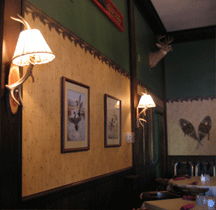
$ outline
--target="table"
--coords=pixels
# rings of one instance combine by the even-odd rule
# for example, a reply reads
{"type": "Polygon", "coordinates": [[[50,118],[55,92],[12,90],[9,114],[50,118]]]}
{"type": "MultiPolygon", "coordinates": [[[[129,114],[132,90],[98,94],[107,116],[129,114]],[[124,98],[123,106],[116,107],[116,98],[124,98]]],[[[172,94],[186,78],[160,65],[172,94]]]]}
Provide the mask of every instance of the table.
{"type": "Polygon", "coordinates": [[[145,201],[145,207],[149,210],[180,210],[182,206],[189,204],[193,204],[196,206],[190,210],[206,210],[211,209],[206,206],[200,206],[196,205],[196,201],[183,200],[182,198],[175,198],[173,199],[158,200],[152,201],[145,201]]]}
{"type": "MultiPolygon", "coordinates": [[[[208,181],[201,181],[201,177],[196,177],[192,176],[190,179],[186,178],[182,180],[178,180],[170,179],[169,181],[169,185],[171,182],[171,184],[182,187],[195,187],[209,188],[209,191],[204,195],[209,196],[211,196],[216,197],[216,177],[210,177],[210,180],[208,181]],[[192,182],[198,182],[197,185],[190,185],[190,183],[194,183],[192,182]]],[[[168,187],[169,189],[169,186],[168,187]]]]}

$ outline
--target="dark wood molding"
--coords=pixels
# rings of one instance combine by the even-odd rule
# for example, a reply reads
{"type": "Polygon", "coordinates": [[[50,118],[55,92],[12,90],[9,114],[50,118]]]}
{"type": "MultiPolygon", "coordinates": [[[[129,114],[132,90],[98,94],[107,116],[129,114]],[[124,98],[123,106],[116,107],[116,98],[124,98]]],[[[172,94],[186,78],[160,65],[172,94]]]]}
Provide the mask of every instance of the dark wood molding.
{"type": "Polygon", "coordinates": [[[209,39],[215,39],[215,31],[216,27],[214,26],[210,26],[208,27],[197,28],[193,29],[185,30],[170,32],[167,33],[168,36],[173,37],[174,37],[174,42],[172,43],[180,43],[184,42],[197,41],[209,39]]]}
{"type": "MultiPolygon", "coordinates": [[[[110,173],[95,177],[89,179],[74,183],[64,186],[50,190],[49,190],[32,195],[28,196],[22,198],[22,206],[23,208],[27,208],[32,207],[32,203],[33,205],[34,203],[40,207],[47,207],[48,204],[49,206],[48,200],[55,200],[55,198],[60,199],[66,199],[66,197],[69,197],[79,193],[82,192],[88,191],[90,189],[94,189],[94,187],[99,187],[103,185],[113,181],[114,180],[118,180],[119,178],[123,179],[126,176],[133,174],[133,167],[129,167],[124,169],[116,171],[110,173]]],[[[84,198],[80,197],[79,199],[81,200],[84,198]]],[[[97,194],[99,192],[93,192],[97,194]]]]}
{"type": "Polygon", "coordinates": [[[124,76],[130,78],[130,74],[124,69],[107,57],[95,48],[86,42],[78,36],[72,32],[64,26],[58,22],[47,15],[42,11],[36,7],[26,0],[25,1],[25,5],[24,10],[26,14],[31,14],[31,15],[34,21],[37,17],[43,24],[48,26],[50,30],[54,29],[59,35],[62,35],[63,39],[68,38],[69,41],[74,43],[75,46],[80,46],[81,49],[85,50],[85,52],[89,52],[94,58],[98,58],[102,63],[104,63],[118,72],[124,76]]]}
{"type": "Polygon", "coordinates": [[[186,161],[191,161],[193,160],[194,161],[198,158],[199,160],[199,157],[207,159],[205,160],[207,161],[211,161],[212,158],[216,158],[216,155],[209,155],[211,156],[207,155],[206,156],[194,155],[185,155],[187,156],[183,155],[182,156],[180,155],[168,155],[168,158],[179,159],[181,160],[179,161],[185,161],[186,158],[188,160],[186,161]],[[193,159],[191,160],[189,159],[193,159]]]}
{"type": "Polygon", "coordinates": [[[162,66],[163,70],[163,82],[164,86],[163,95],[164,111],[163,115],[164,121],[164,142],[165,158],[165,166],[164,170],[165,170],[167,175],[168,171],[168,142],[167,125],[167,114],[166,97],[166,84],[165,67],[165,61],[164,58],[162,62],[163,68],[162,66]]]}
{"type": "Polygon", "coordinates": [[[177,43],[195,41],[210,39],[214,39],[215,37],[215,26],[204,27],[186,30],[183,30],[170,32],[166,30],[158,14],[150,0],[135,0],[135,3],[140,12],[155,35],[161,34],[163,35],[167,35],[175,38],[173,43],[177,43]]]}
{"type": "Polygon", "coordinates": [[[165,34],[167,33],[165,28],[162,22],[159,17],[159,16],[154,7],[151,1],[149,0],[135,0],[135,4],[142,15],[146,21],[148,25],[152,30],[155,35],[161,34],[165,34]]]}
{"type": "Polygon", "coordinates": [[[20,23],[13,21],[10,17],[15,17],[19,14],[22,15],[23,0],[12,0],[10,1],[1,1],[1,30],[2,32],[0,41],[2,46],[3,40],[5,47],[1,47],[1,59],[2,59],[0,72],[1,76],[1,89],[0,122],[0,160],[1,158],[0,172],[1,176],[0,181],[1,190],[0,191],[0,205],[3,209],[6,208],[19,208],[21,203],[22,187],[22,165],[21,140],[21,128],[22,110],[19,106],[18,113],[14,114],[11,113],[8,101],[9,96],[9,92],[5,88],[5,84],[7,83],[7,79],[12,58],[16,45],[18,38],[20,32],[22,27],[20,23]]]}
{"type": "MultiPolygon", "coordinates": [[[[0,60],[1,68],[0,66],[1,70],[0,74],[1,76],[0,82],[1,90],[0,94],[2,98],[2,96],[4,92],[4,76],[2,74],[2,70],[3,64],[2,66],[3,52],[3,36],[4,20],[4,10],[5,0],[1,0],[3,1],[0,1],[0,50],[1,48],[0,53],[0,60]]],[[[1,103],[0,105],[0,111],[1,109],[1,103]]],[[[0,127],[1,129],[1,125],[0,123],[0,127]]],[[[0,118],[1,119],[1,116],[0,118]]],[[[1,121],[0,122],[1,124],[1,121]]]]}
{"type": "Polygon", "coordinates": [[[130,52],[130,62],[131,88],[131,128],[133,133],[134,131],[135,135],[135,142],[133,145],[133,164],[134,166],[137,165],[136,155],[136,151],[138,146],[137,135],[137,130],[136,126],[137,114],[138,98],[137,91],[137,74],[136,55],[136,50],[135,31],[135,26],[134,7],[134,0],[129,0],[128,3],[129,30],[129,34],[130,52]]]}

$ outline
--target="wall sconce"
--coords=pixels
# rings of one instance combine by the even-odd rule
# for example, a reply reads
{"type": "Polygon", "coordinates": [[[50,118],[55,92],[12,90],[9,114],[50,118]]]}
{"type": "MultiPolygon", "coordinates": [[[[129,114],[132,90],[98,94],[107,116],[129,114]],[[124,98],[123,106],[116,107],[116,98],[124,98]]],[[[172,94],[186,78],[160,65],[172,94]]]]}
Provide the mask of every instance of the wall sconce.
{"type": "MultiPolygon", "coordinates": [[[[28,23],[22,17],[18,15],[19,18],[16,18],[10,17],[14,20],[20,22],[26,26],[28,30],[24,30],[20,33],[12,61],[12,66],[10,70],[14,69],[14,65],[18,67],[19,66],[23,66],[28,65],[28,67],[25,75],[20,79],[14,83],[12,84],[5,85],[9,90],[10,91],[10,95],[14,101],[18,104],[17,106],[21,104],[23,107],[23,103],[21,95],[21,87],[23,83],[27,80],[29,76],[31,76],[34,84],[34,77],[32,73],[34,65],[37,64],[42,64],[47,63],[51,61],[55,58],[55,56],[44,39],[41,33],[38,29],[31,29],[28,23]],[[15,98],[15,94],[17,94],[18,92],[19,101],[15,98]]],[[[9,77],[13,75],[9,71],[9,77]]],[[[10,77],[9,80],[10,82],[10,77]]]]}
{"type": "Polygon", "coordinates": [[[143,112],[145,116],[146,115],[146,111],[149,107],[150,108],[156,107],[156,105],[154,101],[151,96],[152,95],[148,95],[144,93],[143,94],[140,99],[137,109],[142,108],[143,108],[141,112],[138,114],[137,121],[137,127],[139,127],[139,123],[144,127],[143,123],[141,122],[147,122],[146,120],[140,117],[143,112]]]}

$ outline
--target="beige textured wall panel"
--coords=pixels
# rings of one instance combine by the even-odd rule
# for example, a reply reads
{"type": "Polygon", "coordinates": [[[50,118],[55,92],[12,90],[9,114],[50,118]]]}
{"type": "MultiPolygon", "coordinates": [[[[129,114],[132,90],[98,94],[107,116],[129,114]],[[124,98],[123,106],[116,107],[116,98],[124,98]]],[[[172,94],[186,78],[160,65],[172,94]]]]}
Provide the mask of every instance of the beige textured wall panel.
{"type": "Polygon", "coordinates": [[[196,101],[188,101],[167,103],[167,124],[168,146],[168,155],[216,155],[216,119],[215,115],[216,111],[216,100],[198,100],[196,101]],[[179,121],[181,117],[191,123],[194,129],[194,133],[198,138],[199,134],[199,126],[202,121],[206,116],[211,116],[211,128],[209,134],[209,140],[208,137],[208,133],[201,141],[202,147],[200,144],[198,147],[198,140],[193,139],[190,135],[185,135],[183,131],[180,126],[179,121]]]}
{"type": "Polygon", "coordinates": [[[30,77],[26,82],[23,89],[23,99],[25,108],[23,109],[22,140],[22,180],[23,184],[22,189],[22,196],[26,196],[52,189],[94,177],[126,168],[132,166],[132,145],[126,142],[126,132],[131,132],[130,83],[130,79],[117,72],[112,68],[81,48],[60,35],[53,29],[50,31],[47,25],[43,25],[37,17],[34,22],[30,15],[25,15],[25,18],[32,28],[36,28],[40,29],[45,39],[56,57],[51,63],[34,66],[33,73],[35,77],[35,84],[33,85],[30,77]],[[90,88],[90,150],[61,154],[61,77],[63,76],[89,86],[90,88]],[[104,148],[104,94],[106,93],[121,100],[122,104],[122,143],[121,147],[109,148],[104,148]]]}

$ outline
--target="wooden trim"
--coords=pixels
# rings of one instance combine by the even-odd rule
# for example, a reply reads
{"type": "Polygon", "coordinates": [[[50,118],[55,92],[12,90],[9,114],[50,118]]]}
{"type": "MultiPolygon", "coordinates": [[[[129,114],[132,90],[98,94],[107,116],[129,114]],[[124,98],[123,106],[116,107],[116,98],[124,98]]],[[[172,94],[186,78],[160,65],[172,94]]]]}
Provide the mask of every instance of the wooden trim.
{"type": "Polygon", "coordinates": [[[34,21],[37,17],[44,25],[48,25],[48,26],[50,30],[54,29],[58,34],[63,36],[64,40],[67,37],[69,41],[74,43],[75,46],[79,45],[81,49],[85,50],[85,52],[89,52],[94,58],[98,58],[102,63],[104,63],[127,78],[130,78],[130,74],[125,70],[117,64],[103,54],[95,48],[76,35],[68,29],[58,22],[47,15],[39,9],[37,8],[26,0],[25,1],[25,5],[24,10],[26,14],[31,14],[34,21]]]}
{"type": "Polygon", "coordinates": [[[216,155],[207,156],[193,155],[168,155],[169,158],[174,158],[178,159],[176,158],[183,159],[185,158],[190,159],[191,158],[192,159],[196,159],[198,157],[202,157],[203,159],[216,158],[216,155]]]}
{"type": "MultiPolygon", "coordinates": [[[[0,91],[1,96],[1,98],[3,94],[5,89],[4,86],[4,78],[5,78],[2,74],[2,65],[3,49],[3,36],[4,20],[4,10],[5,0],[1,0],[3,1],[0,1],[0,21],[1,19],[0,24],[0,50],[1,48],[0,53],[0,61],[1,67],[0,65],[1,70],[0,73],[1,79],[0,78],[1,93],[0,91]]],[[[1,103],[0,105],[0,111],[1,109],[1,103]]],[[[1,125],[0,123],[0,127],[1,129],[1,125]]],[[[1,119],[1,115],[0,117],[1,119]]]]}
{"type": "Polygon", "coordinates": [[[9,105],[9,92],[5,88],[5,84],[7,83],[7,79],[10,65],[12,58],[17,42],[18,37],[20,32],[22,28],[21,24],[15,21],[11,20],[10,16],[16,17],[17,13],[18,14],[22,15],[23,0],[12,0],[10,1],[5,1],[1,2],[1,26],[2,32],[0,41],[2,46],[3,39],[5,42],[6,47],[1,49],[1,59],[2,59],[0,72],[2,80],[1,81],[1,94],[0,117],[0,158],[3,163],[0,166],[1,181],[0,200],[0,206],[3,208],[18,208],[21,202],[22,188],[22,167],[21,139],[22,110],[20,106],[16,114],[12,114],[9,105]],[[3,57],[3,54],[8,55],[3,57]]]}
{"type": "Polygon", "coordinates": [[[215,39],[215,31],[216,27],[214,26],[208,26],[210,27],[205,27],[192,29],[177,31],[172,32],[168,32],[167,35],[171,37],[174,37],[174,43],[180,43],[184,42],[197,41],[209,39],[215,39]]]}
{"type": "Polygon", "coordinates": [[[166,34],[166,30],[160,18],[151,1],[149,0],[135,0],[135,3],[138,9],[155,35],[160,34],[166,34]]]}
{"type": "Polygon", "coordinates": [[[133,145],[133,165],[136,165],[136,147],[138,146],[137,137],[136,130],[137,132],[136,126],[137,112],[136,108],[138,105],[137,85],[137,75],[136,56],[136,50],[135,31],[135,26],[134,7],[134,0],[129,0],[128,6],[129,18],[129,32],[130,52],[130,60],[131,84],[131,120],[132,132],[136,133],[135,134],[135,142],[133,145]]]}
{"type": "Polygon", "coordinates": [[[53,189],[42,192],[32,195],[24,197],[22,199],[23,202],[26,201],[43,197],[58,193],[65,193],[63,192],[69,190],[71,194],[73,194],[77,192],[79,188],[79,191],[84,189],[89,188],[107,181],[115,177],[125,176],[123,175],[126,174],[131,174],[133,170],[133,167],[129,167],[120,170],[105,174],[88,179],[81,181],[69,184],[70,185],[67,185],[53,189]],[[72,190],[76,188],[76,190],[72,190]]]}

